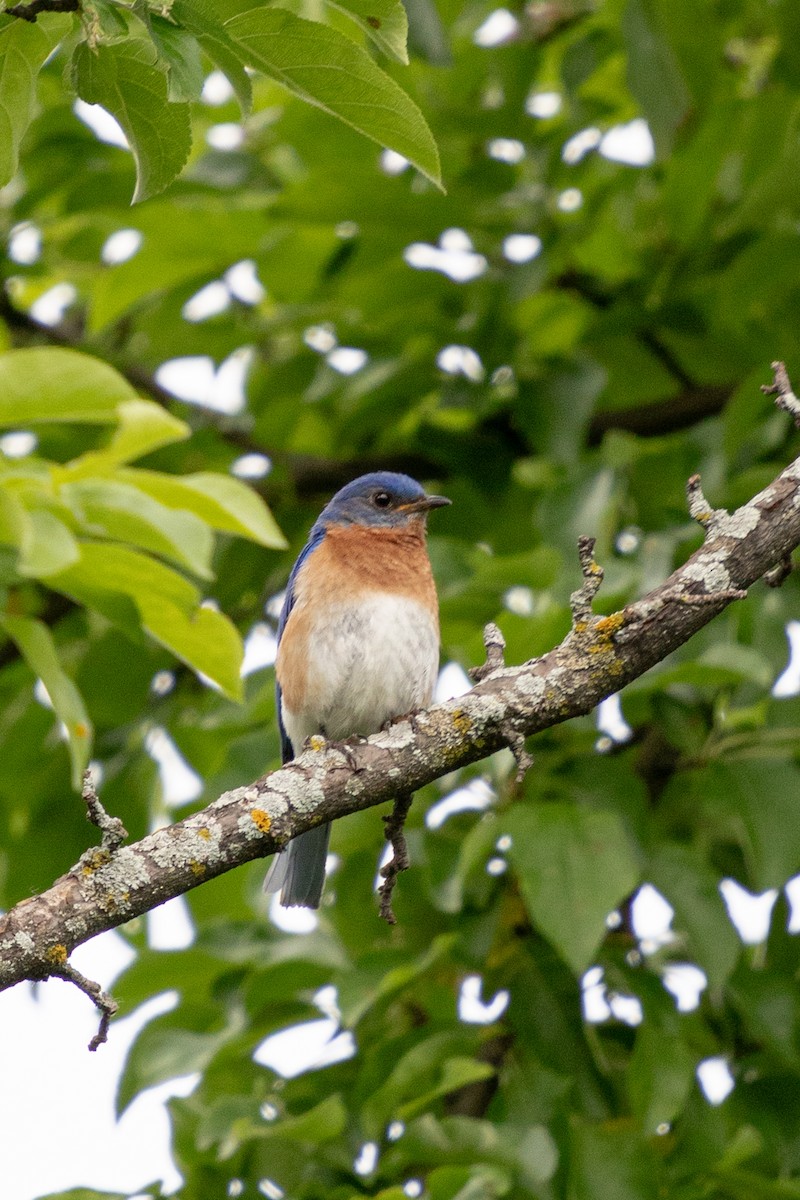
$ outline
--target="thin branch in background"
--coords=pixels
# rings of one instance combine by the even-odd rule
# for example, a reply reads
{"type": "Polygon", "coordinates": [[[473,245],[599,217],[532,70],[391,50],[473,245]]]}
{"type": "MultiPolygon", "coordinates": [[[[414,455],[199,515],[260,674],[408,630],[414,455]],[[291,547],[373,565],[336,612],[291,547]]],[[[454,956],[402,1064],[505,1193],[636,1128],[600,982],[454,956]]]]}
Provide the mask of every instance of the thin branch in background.
{"type": "Polygon", "coordinates": [[[629,407],[596,412],[590,419],[587,432],[587,445],[598,446],[607,433],[618,429],[642,437],[654,437],[688,428],[709,417],[719,414],[724,408],[734,389],[732,385],[698,385],[654,403],[639,403],[629,407]]]}
{"type": "Polygon", "coordinates": [[[29,3],[20,3],[4,9],[5,14],[35,24],[38,15],[43,12],[65,13],[80,11],[80,0],[29,0],[29,3]]]}

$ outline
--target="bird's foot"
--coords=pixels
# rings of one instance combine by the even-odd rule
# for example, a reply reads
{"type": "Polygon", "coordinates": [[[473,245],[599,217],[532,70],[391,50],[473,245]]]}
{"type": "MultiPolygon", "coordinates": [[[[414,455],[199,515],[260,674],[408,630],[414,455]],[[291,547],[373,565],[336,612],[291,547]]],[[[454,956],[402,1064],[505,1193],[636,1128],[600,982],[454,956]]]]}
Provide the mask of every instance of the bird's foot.
{"type": "Polygon", "coordinates": [[[417,708],[403,714],[399,714],[389,718],[380,726],[380,732],[387,732],[392,726],[401,722],[406,721],[410,724],[412,729],[415,734],[419,732],[419,728],[417,719],[424,710],[417,708]]]}
{"type": "Polygon", "coordinates": [[[345,759],[352,770],[359,771],[364,768],[359,764],[354,752],[356,747],[364,743],[367,739],[360,735],[355,735],[345,740],[337,740],[329,739],[321,734],[315,734],[306,739],[303,749],[317,751],[332,749],[338,751],[345,759]]]}

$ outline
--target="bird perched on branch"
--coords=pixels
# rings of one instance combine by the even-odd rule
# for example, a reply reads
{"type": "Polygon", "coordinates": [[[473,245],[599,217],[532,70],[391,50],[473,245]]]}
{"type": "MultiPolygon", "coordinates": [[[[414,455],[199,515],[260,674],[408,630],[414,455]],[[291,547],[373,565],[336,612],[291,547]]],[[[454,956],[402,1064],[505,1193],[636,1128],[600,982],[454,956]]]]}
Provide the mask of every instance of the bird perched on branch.
{"type": "MultiPolygon", "coordinates": [[[[306,739],[315,734],[334,741],[375,733],[391,719],[430,704],[439,664],[439,630],[437,597],[426,546],[427,512],[450,503],[445,497],[426,494],[420,484],[404,474],[378,472],[362,476],[341,489],[324,508],[292,570],[279,623],[276,667],[278,715],[284,763],[299,753],[306,739]]],[[[324,881],[330,829],[329,823],[299,835],[275,860],[265,882],[266,891],[280,891],[283,906],[319,907],[324,881]]]]}

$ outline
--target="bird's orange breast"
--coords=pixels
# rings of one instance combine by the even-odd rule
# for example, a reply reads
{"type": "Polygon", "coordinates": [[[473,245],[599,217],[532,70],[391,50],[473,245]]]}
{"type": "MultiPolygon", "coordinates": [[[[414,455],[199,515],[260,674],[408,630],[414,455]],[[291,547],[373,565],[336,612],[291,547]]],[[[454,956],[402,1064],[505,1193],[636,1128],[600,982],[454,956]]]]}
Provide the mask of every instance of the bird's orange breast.
{"type": "Polygon", "coordinates": [[[340,622],[342,611],[351,605],[355,608],[369,594],[384,594],[413,601],[427,612],[438,637],[438,607],[435,586],[425,543],[425,530],[422,520],[401,528],[380,528],[360,526],[329,526],[320,544],[311,553],[298,572],[294,585],[294,605],[286,623],[278,650],[276,669],[284,704],[294,712],[301,712],[308,704],[309,686],[314,674],[315,645],[327,620],[326,613],[340,622]]]}

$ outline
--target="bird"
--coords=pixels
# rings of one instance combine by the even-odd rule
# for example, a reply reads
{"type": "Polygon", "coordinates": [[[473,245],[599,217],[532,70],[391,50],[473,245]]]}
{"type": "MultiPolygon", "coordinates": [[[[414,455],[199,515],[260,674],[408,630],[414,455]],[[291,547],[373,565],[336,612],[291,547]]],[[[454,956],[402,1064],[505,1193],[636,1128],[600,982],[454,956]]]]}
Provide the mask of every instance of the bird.
{"type": "MultiPolygon", "coordinates": [[[[380,471],[363,475],[340,489],[323,509],[290,573],[277,631],[276,696],[283,763],[297,756],[307,739],[315,734],[337,743],[376,732],[392,719],[430,705],[438,672],[440,650],[438,600],[426,543],[427,513],[452,502],[446,497],[428,494],[418,482],[403,473],[380,471]]],[[[325,823],[298,836],[275,858],[265,881],[265,891],[278,892],[282,906],[320,907],[331,826],[325,823]]]]}

